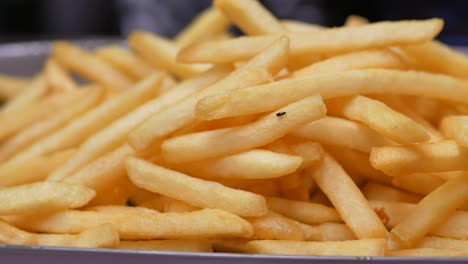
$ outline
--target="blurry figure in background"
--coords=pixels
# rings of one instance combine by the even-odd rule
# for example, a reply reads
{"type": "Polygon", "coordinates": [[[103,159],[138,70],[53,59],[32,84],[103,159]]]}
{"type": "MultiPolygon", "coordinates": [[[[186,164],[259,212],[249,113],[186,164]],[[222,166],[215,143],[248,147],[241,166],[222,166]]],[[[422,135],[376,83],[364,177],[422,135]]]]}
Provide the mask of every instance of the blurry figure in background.
{"type": "MultiPolygon", "coordinates": [[[[42,38],[62,38],[104,35],[126,35],[134,29],[142,29],[155,32],[169,37],[173,36],[186,25],[199,13],[210,5],[213,0],[82,0],[78,1],[56,0],[33,1],[29,0],[1,0],[0,5],[0,40],[12,41],[42,38]]],[[[468,16],[464,15],[468,7],[468,1],[458,0],[447,1],[443,0],[400,0],[386,1],[364,0],[261,0],[262,3],[281,19],[294,19],[327,26],[341,26],[348,15],[353,14],[364,16],[371,21],[413,19],[422,19],[436,17],[444,18],[446,25],[440,39],[450,44],[459,45],[468,45],[468,16]]]]}

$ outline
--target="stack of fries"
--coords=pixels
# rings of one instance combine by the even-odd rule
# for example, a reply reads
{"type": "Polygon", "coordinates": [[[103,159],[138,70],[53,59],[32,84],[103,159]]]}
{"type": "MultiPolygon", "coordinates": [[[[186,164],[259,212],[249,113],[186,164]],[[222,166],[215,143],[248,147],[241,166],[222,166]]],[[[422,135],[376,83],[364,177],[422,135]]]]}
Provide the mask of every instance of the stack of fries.
{"type": "Polygon", "coordinates": [[[133,32],[128,39],[129,48],[106,46],[88,52],[68,42],[55,42],[44,69],[31,80],[5,76],[0,77],[0,93],[5,102],[0,113],[0,243],[11,244],[153,250],[347,256],[468,256],[468,183],[468,57],[434,40],[443,27],[441,19],[371,23],[352,15],[342,28],[325,28],[296,21],[279,21],[255,0],[215,0],[214,4],[173,40],[145,32],[133,32]],[[232,24],[247,35],[233,38],[227,31],[232,24]],[[78,84],[71,76],[72,72],[87,80],[87,84],[78,84]]]}

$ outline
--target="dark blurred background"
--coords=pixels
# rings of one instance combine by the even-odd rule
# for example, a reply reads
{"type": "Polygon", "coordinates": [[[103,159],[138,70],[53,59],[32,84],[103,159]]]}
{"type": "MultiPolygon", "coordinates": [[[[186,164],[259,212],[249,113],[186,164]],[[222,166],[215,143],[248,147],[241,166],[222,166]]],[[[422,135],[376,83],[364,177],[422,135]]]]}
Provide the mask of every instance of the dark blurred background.
{"type": "MultiPolygon", "coordinates": [[[[132,29],[145,29],[171,37],[191,21],[194,16],[211,4],[211,0],[0,0],[0,42],[24,41],[36,39],[79,38],[84,38],[96,36],[126,36],[132,29]]],[[[439,39],[453,45],[468,45],[468,0],[462,0],[323,0],[263,0],[262,3],[280,18],[301,20],[327,26],[337,26],[342,25],[346,17],[350,14],[362,15],[372,21],[410,19],[422,19],[436,17],[444,18],[446,25],[439,39]]]]}

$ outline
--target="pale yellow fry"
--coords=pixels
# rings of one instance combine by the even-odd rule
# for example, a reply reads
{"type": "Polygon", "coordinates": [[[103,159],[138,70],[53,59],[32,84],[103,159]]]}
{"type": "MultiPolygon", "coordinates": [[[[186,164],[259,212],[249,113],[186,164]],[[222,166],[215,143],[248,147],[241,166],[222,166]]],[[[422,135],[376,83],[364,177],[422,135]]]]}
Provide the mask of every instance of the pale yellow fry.
{"type": "Polygon", "coordinates": [[[121,249],[134,250],[157,251],[164,251],[187,252],[213,252],[212,246],[210,241],[206,240],[143,240],[141,241],[120,241],[120,244],[115,248],[121,249]]]}
{"type": "Polygon", "coordinates": [[[123,74],[109,64],[93,54],[80,48],[77,46],[65,41],[56,41],[52,47],[52,57],[67,69],[77,73],[82,77],[91,81],[93,81],[105,86],[118,90],[126,89],[132,85],[132,81],[123,74]]]}
{"type": "Polygon", "coordinates": [[[1,220],[0,221],[0,244],[26,245],[37,245],[37,237],[32,234],[19,229],[1,220]]]}
{"type": "Polygon", "coordinates": [[[368,182],[362,189],[364,196],[369,200],[379,200],[392,201],[401,202],[414,203],[418,203],[422,198],[421,196],[416,194],[404,191],[384,185],[372,182],[368,182]]]}
{"type": "Polygon", "coordinates": [[[421,172],[440,172],[462,170],[468,170],[468,148],[460,146],[453,140],[445,140],[445,141],[425,143],[403,146],[391,146],[377,147],[373,149],[370,156],[370,160],[373,167],[389,175],[395,176],[421,172]]]}
{"type": "Polygon", "coordinates": [[[323,27],[319,25],[315,24],[311,24],[303,21],[286,19],[282,19],[281,22],[282,25],[287,31],[292,32],[315,32],[315,31],[323,29],[323,27]]]}
{"type": "Polygon", "coordinates": [[[395,257],[464,257],[468,256],[468,250],[448,249],[425,248],[416,248],[414,249],[392,250],[388,252],[388,256],[395,257]]]}
{"type": "Polygon", "coordinates": [[[171,198],[167,197],[164,197],[165,202],[164,207],[164,212],[189,212],[193,211],[200,210],[200,208],[195,206],[190,205],[184,202],[171,198]]]}
{"type": "Polygon", "coordinates": [[[411,247],[426,235],[429,231],[442,223],[458,208],[468,201],[468,176],[455,178],[448,181],[422,199],[410,214],[400,223],[391,230],[390,234],[389,247],[392,249],[401,249],[411,247]]]}
{"type": "Polygon", "coordinates": [[[37,234],[37,244],[43,246],[55,246],[68,247],[91,248],[114,248],[118,246],[120,241],[118,233],[114,230],[110,224],[105,224],[90,228],[76,235],[64,234],[37,234]]]}
{"type": "Polygon", "coordinates": [[[169,108],[154,115],[141,125],[129,135],[129,141],[132,146],[138,150],[142,150],[147,148],[162,138],[175,131],[188,125],[196,120],[196,116],[193,110],[198,101],[208,95],[213,94],[219,91],[237,89],[242,87],[264,83],[269,81],[280,71],[286,66],[288,55],[288,44],[289,42],[287,38],[281,38],[240,68],[233,71],[226,77],[193,96],[186,99],[169,108]]]}
{"type": "MultiPolygon", "coordinates": [[[[77,146],[83,142],[87,138],[136,107],[152,98],[158,94],[158,90],[161,80],[161,75],[155,75],[137,84],[133,87],[128,89],[119,95],[108,100],[70,122],[63,128],[36,142],[16,155],[13,160],[23,160],[35,156],[46,154],[54,151],[77,146]]],[[[64,176],[59,175],[57,171],[57,178],[64,176]]]]}
{"type": "Polygon", "coordinates": [[[386,238],[388,233],[385,227],[382,223],[377,215],[372,209],[362,193],[350,177],[342,168],[329,154],[325,154],[320,164],[312,176],[320,188],[328,197],[340,215],[343,220],[350,228],[359,239],[370,238],[386,238]]]}
{"type": "Polygon", "coordinates": [[[191,205],[203,208],[216,208],[221,209],[243,216],[261,216],[265,214],[267,209],[265,200],[262,196],[248,192],[227,187],[215,182],[207,181],[199,179],[149,163],[145,161],[133,158],[129,158],[126,163],[127,171],[132,182],[137,186],[187,203],[191,205]]]}
{"type": "Polygon", "coordinates": [[[159,112],[170,105],[204,88],[227,74],[229,67],[219,67],[209,71],[194,78],[181,83],[168,92],[145,103],[137,106],[134,110],[124,115],[116,120],[106,127],[93,134],[82,143],[79,150],[61,169],[61,171],[56,171],[57,178],[66,176],[73,173],[93,160],[117,147],[121,144],[126,141],[128,133],[153,114],[159,112]]]}
{"type": "Polygon", "coordinates": [[[131,78],[136,81],[149,77],[152,74],[158,70],[153,69],[148,65],[141,59],[134,54],[130,50],[114,45],[99,47],[96,51],[96,55],[126,74],[131,78]]]}
{"type": "Polygon", "coordinates": [[[352,27],[365,25],[369,23],[368,19],[365,18],[357,15],[349,15],[346,19],[345,23],[344,24],[345,27],[352,27]]]}
{"type": "Polygon", "coordinates": [[[294,240],[301,241],[305,240],[305,235],[302,230],[301,227],[292,220],[277,214],[273,212],[269,211],[266,215],[258,217],[250,217],[245,219],[252,225],[253,231],[252,239],[269,239],[290,240],[294,240]]]}
{"type": "Polygon", "coordinates": [[[38,122],[27,128],[21,131],[11,138],[3,143],[0,148],[0,161],[4,161],[9,159],[19,152],[43,138],[53,133],[64,126],[73,119],[79,116],[100,102],[104,91],[103,89],[92,89],[76,98],[76,101],[54,113],[48,118],[41,122],[38,122]]]}
{"type": "Polygon", "coordinates": [[[354,240],[358,239],[356,237],[351,230],[346,224],[334,223],[325,223],[312,227],[318,229],[319,235],[320,233],[320,237],[319,241],[339,241],[354,240]]]}
{"type": "Polygon", "coordinates": [[[31,80],[27,78],[12,76],[0,74],[0,99],[3,100],[10,100],[21,93],[26,87],[30,84],[31,80]]]}
{"type": "Polygon", "coordinates": [[[405,57],[414,67],[442,73],[464,79],[467,79],[466,71],[468,70],[468,58],[464,53],[456,51],[440,42],[436,41],[432,41],[419,45],[408,45],[399,47],[404,53],[405,57]]]}
{"type": "Polygon", "coordinates": [[[249,242],[245,245],[249,253],[266,254],[295,255],[333,256],[386,256],[386,240],[382,239],[364,239],[362,240],[336,241],[322,242],[285,241],[283,240],[258,240],[249,242]]]}
{"type": "Polygon", "coordinates": [[[68,208],[77,208],[86,204],[94,197],[95,193],[94,191],[82,186],[59,183],[41,182],[0,189],[0,215],[29,214],[33,213],[67,209],[68,208]]]}
{"type": "Polygon", "coordinates": [[[32,219],[25,217],[18,217],[9,221],[20,227],[37,232],[56,233],[79,233],[89,228],[108,223],[117,231],[121,239],[141,240],[146,239],[173,239],[208,238],[239,237],[248,237],[252,235],[252,228],[248,222],[241,218],[228,212],[216,209],[203,209],[203,210],[186,213],[149,213],[129,214],[107,213],[87,211],[67,210],[41,217],[36,217],[32,219]]]}
{"type": "Polygon", "coordinates": [[[387,184],[392,184],[392,177],[388,176],[372,167],[369,160],[369,155],[358,151],[347,148],[339,147],[330,145],[326,145],[326,149],[340,164],[345,170],[347,172],[353,175],[359,175],[369,180],[372,180],[380,183],[387,184]]]}
{"type": "Polygon", "coordinates": [[[355,96],[348,98],[338,98],[327,101],[327,108],[330,114],[335,114],[342,115],[348,119],[361,122],[388,138],[398,143],[404,144],[424,142],[429,140],[430,136],[426,131],[424,127],[406,116],[396,111],[379,101],[363,96],[355,96]]]}
{"type": "Polygon", "coordinates": [[[426,236],[418,242],[415,246],[415,247],[420,248],[431,248],[446,249],[467,250],[468,248],[468,240],[464,240],[445,238],[433,236],[426,236]]]}
{"type": "Polygon", "coordinates": [[[422,195],[426,195],[433,191],[440,186],[446,181],[433,173],[412,173],[412,174],[396,176],[392,178],[391,183],[393,186],[415,193],[422,195]]]}
{"type": "Polygon", "coordinates": [[[30,158],[23,161],[13,161],[2,163],[0,166],[0,187],[7,187],[30,183],[43,180],[54,170],[68,159],[74,154],[75,150],[64,150],[45,156],[39,156],[30,158]]]}
{"type": "Polygon", "coordinates": [[[306,98],[278,110],[278,114],[282,112],[287,113],[278,117],[276,112],[264,116],[256,121],[246,125],[232,128],[221,129],[185,135],[166,140],[162,145],[162,152],[163,156],[167,161],[174,162],[187,162],[231,154],[244,151],[270,143],[308,122],[319,119],[325,116],[326,110],[320,96],[315,96],[306,98]],[[231,142],[236,144],[224,144],[227,142],[231,142]]]}
{"type": "Polygon", "coordinates": [[[392,142],[366,126],[356,122],[340,118],[327,116],[327,117],[309,123],[291,132],[292,135],[326,144],[349,148],[363,152],[370,153],[372,148],[378,146],[394,145],[392,142]]]}
{"type": "Polygon", "coordinates": [[[297,77],[310,76],[316,74],[362,69],[380,68],[395,69],[404,69],[407,67],[400,58],[392,52],[385,49],[379,50],[371,50],[355,52],[347,54],[335,56],[313,64],[294,72],[292,77],[297,77]]]}
{"type": "Polygon", "coordinates": [[[253,87],[248,87],[222,92],[216,95],[205,98],[198,103],[196,108],[197,116],[204,119],[209,119],[243,115],[271,111],[310,95],[319,94],[326,100],[337,97],[364,94],[382,94],[426,96],[430,98],[446,100],[456,102],[468,103],[468,82],[448,76],[421,72],[384,69],[367,69],[323,74],[305,77],[292,78],[253,87]]]}
{"type": "Polygon", "coordinates": [[[210,7],[201,13],[187,26],[180,32],[177,35],[174,39],[177,44],[182,47],[187,45],[193,43],[204,41],[208,38],[215,36],[220,35],[224,33],[228,30],[230,25],[230,21],[218,10],[214,8],[210,7]]]}
{"type": "Polygon", "coordinates": [[[1,107],[1,112],[7,112],[22,109],[38,101],[45,95],[50,91],[46,83],[44,76],[38,75],[22,89],[22,91],[16,95],[13,99],[9,100],[6,104],[1,107]]]}
{"type": "Polygon", "coordinates": [[[46,61],[44,72],[47,83],[52,90],[56,92],[63,91],[72,91],[78,89],[77,85],[70,75],[62,68],[60,64],[59,64],[53,59],[51,58],[46,61]]]}
{"type": "Polygon", "coordinates": [[[320,204],[308,202],[289,200],[281,198],[271,197],[266,197],[267,204],[269,209],[273,211],[281,214],[285,216],[296,220],[303,223],[310,224],[316,224],[328,222],[342,222],[341,218],[338,214],[335,209],[320,204]]]}
{"type": "Polygon", "coordinates": [[[302,161],[301,169],[308,168],[312,166],[323,157],[324,150],[323,149],[320,143],[307,141],[301,143],[295,144],[290,146],[293,152],[303,158],[303,163],[302,161]]]}
{"type": "Polygon", "coordinates": [[[231,178],[254,179],[264,179],[275,178],[294,172],[300,167],[304,160],[299,156],[287,155],[259,149],[252,150],[224,157],[200,161],[182,165],[176,167],[183,171],[195,176],[203,178],[231,178]]]}
{"type": "MultiPolygon", "coordinates": [[[[443,26],[443,21],[439,19],[431,19],[427,20],[413,21],[383,22],[373,23],[357,27],[347,27],[324,29],[313,33],[305,32],[288,33],[287,35],[291,41],[290,55],[300,55],[304,54],[311,55],[343,53],[367,49],[379,48],[396,45],[420,44],[433,39],[441,30],[443,26]],[[386,32],[392,32],[392,34],[386,34],[386,32]]],[[[177,57],[178,61],[188,63],[223,63],[246,60],[252,57],[272,42],[279,36],[277,35],[243,37],[227,40],[211,41],[190,45],[181,50],[177,57]]]]}
{"type": "Polygon", "coordinates": [[[444,136],[448,138],[454,138],[458,144],[465,147],[468,147],[468,116],[448,116],[444,117],[440,123],[440,129],[444,136]]]}
{"type": "Polygon", "coordinates": [[[216,8],[222,11],[226,16],[230,20],[241,30],[247,35],[261,35],[277,33],[285,31],[285,29],[276,17],[275,18],[258,0],[216,0],[213,4],[216,8]]]}
{"type": "Polygon", "coordinates": [[[169,40],[152,33],[137,31],[131,34],[128,39],[129,46],[137,52],[141,58],[154,67],[165,70],[181,79],[186,79],[194,76],[208,69],[211,66],[203,65],[191,65],[178,63],[176,60],[176,56],[179,50],[177,46],[169,40]]]}

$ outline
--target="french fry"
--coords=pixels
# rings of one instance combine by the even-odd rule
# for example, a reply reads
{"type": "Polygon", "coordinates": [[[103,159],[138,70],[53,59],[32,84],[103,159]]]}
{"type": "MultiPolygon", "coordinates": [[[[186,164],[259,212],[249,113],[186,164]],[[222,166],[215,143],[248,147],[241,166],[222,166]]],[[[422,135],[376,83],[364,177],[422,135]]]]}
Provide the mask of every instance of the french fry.
{"type": "Polygon", "coordinates": [[[412,203],[417,203],[423,198],[416,194],[404,191],[384,185],[371,182],[368,182],[362,189],[364,196],[369,200],[381,200],[401,202],[412,203]]]}
{"type": "Polygon", "coordinates": [[[77,208],[86,204],[94,197],[95,193],[94,191],[82,186],[59,183],[39,182],[30,184],[0,189],[0,200],[2,205],[0,208],[0,215],[28,214],[35,213],[39,210],[43,212],[59,210],[71,208],[77,208]]]}
{"type": "Polygon", "coordinates": [[[391,146],[377,147],[373,149],[370,156],[370,160],[373,167],[389,175],[395,176],[421,172],[441,172],[461,170],[468,170],[468,148],[457,145],[455,141],[451,140],[444,140],[446,141],[423,143],[404,146],[391,146]]]}
{"type": "Polygon", "coordinates": [[[2,244],[25,245],[37,245],[37,237],[32,234],[19,229],[1,220],[0,221],[0,243],[2,244]]]}
{"type": "Polygon", "coordinates": [[[95,206],[87,207],[86,210],[98,212],[109,213],[123,214],[128,213],[126,214],[139,213],[158,213],[158,211],[143,207],[131,206],[111,205],[101,205],[99,206],[95,206]]]}
{"type": "Polygon", "coordinates": [[[358,239],[356,237],[348,226],[344,224],[336,223],[324,223],[313,227],[317,229],[320,235],[320,240],[318,241],[339,241],[354,240],[358,239]]]}
{"type": "Polygon", "coordinates": [[[164,212],[168,213],[169,212],[190,212],[198,210],[201,208],[193,206],[186,203],[172,198],[166,197],[165,196],[164,212]]]}
{"type": "Polygon", "coordinates": [[[458,144],[464,147],[468,147],[468,116],[448,116],[443,118],[440,124],[440,129],[446,138],[453,138],[458,144]]]}
{"type": "Polygon", "coordinates": [[[400,223],[391,230],[390,234],[389,247],[392,249],[401,249],[410,247],[416,243],[433,228],[436,227],[442,223],[458,208],[468,201],[468,177],[459,177],[448,181],[422,199],[410,214],[400,223]]]}
{"type": "Polygon", "coordinates": [[[295,255],[333,256],[386,256],[386,241],[383,239],[363,239],[361,240],[340,241],[320,242],[285,241],[279,240],[261,240],[251,241],[246,244],[249,253],[266,254],[295,255]]]}
{"type": "Polygon", "coordinates": [[[413,249],[393,250],[392,250],[388,252],[388,255],[394,257],[464,257],[468,256],[468,252],[465,251],[467,250],[446,249],[424,248],[417,248],[413,249]]]}
{"type": "Polygon", "coordinates": [[[297,154],[301,157],[303,158],[303,163],[302,161],[301,169],[307,168],[312,166],[313,165],[323,157],[324,152],[322,147],[320,143],[314,142],[306,142],[308,141],[292,145],[291,146],[292,151],[297,154]]]}
{"type": "Polygon", "coordinates": [[[119,245],[119,241],[120,242],[118,233],[114,230],[110,224],[104,224],[85,230],[78,235],[60,234],[36,234],[38,245],[45,246],[77,247],[82,248],[113,248],[119,245]]]}
{"type": "Polygon", "coordinates": [[[54,170],[62,164],[74,154],[75,150],[70,150],[61,151],[45,156],[38,156],[22,161],[15,161],[2,163],[0,166],[0,187],[7,187],[25,184],[43,180],[54,170]]]}
{"type": "Polygon", "coordinates": [[[275,75],[285,67],[287,62],[288,46],[289,42],[287,38],[281,38],[264,50],[242,67],[237,69],[232,72],[228,76],[193,96],[186,99],[169,108],[154,115],[147,120],[129,135],[129,141],[132,146],[138,150],[142,150],[147,148],[157,141],[196,120],[196,116],[193,109],[199,100],[208,95],[225,90],[231,90],[246,86],[268,82],[275,75]],[[159,127],[155,131],[154,127],[159,127]]]}
{"type": "Polygon", "coordinates": [[[17,95],[21,93],[29,84],[31,81],[30,79],[26,78],[19,77],[15,77],[7,75],[0,74],[0,99],[3,100],[8,100],[13,98],[17,95]]]}
{"type": "MultiPolygon", "coordinates": [[[[36,142],[16,155],[12,160],[23,160],[34,156],[43,155],[54,151],[77,146],[83,142],[87,138],[94,133],[105,127],[109,124],[140,104],[148,100],[152,97],[157,95],[161,79],[161,75],[156,75],[139,83],[134,87],[129,89],[115,97],[99,105],[78,118],[69,123],[63,128],[36,142]]],[[[63,174],[59,175],[58,171],[56,175],[57,179],[61,178],[63,174]]]]}
{"type": "Polygon", "coordinates": [[[268,84],[242,88],[231,91],[226,91],[204,98],[197,104],[196,113],[200,118],[211,119],[251,114],[271,111],[310,95],[320,94],[324,100],[338,97],[362,94],[383,94],[428,96],[426,97],[464,103],[468,102],[468,82],[448,76],[414,71],[402,71],[386,69],[367,69],[323,74],[287,79],[268,84]]]}
{"type": "MultiPolygon", "coordinates": [[[[441,30],[443,26],[443,21],[439,19],[429,19],[431,20],[387,22],[383,22],[373,23],[357,27],[349,27],[326,29],[315,32],[312,35],[307,32],[291,33],[287,34],[291,41],[291,47],[290,54],[293,55],[305,54],[309,55],[326,53],[333,54],[398,45],[420,44],[433,39],[441,30]],[[386,34],[383,32],[393,32],[393,34],[386,34]],[[348,36],[353,36],[351,40],[348,36]]],[[[178,62],[191,63],[225,63],[246,60],[250,58],[271,43],[279,35],[264,36],[242,37],[230,40],[211,41],[190,45],[182,49],[177,56],[178,62]]]]}
{"type": "Polygon", "coordinates": [[[341,218],[338,214],[335,209],[319,204],[308,202],[296,201],[273,197],[266,197],[266,201],[269,209],[285,216],[296,220],[303,223],[310,224],[317,224],[329,222],[342,222],[341,218]]]}
{"type": "MultiPolygon", "coordinates": [[[[168,198],[169,197],[161,196],[162,195],[155,197],[146,201],[139,203],[138,206],[155,210],[160,212],[164,212],[166,201],[168,198]]],[[[151,193],[151,194],[155,195],[152,193],[151,193]]]]}
{"type": "Polygon", "coordinates": [[[301,227],[292,220],[277,214],[270,211],[264,215],[259,217],[252,217],[246,218],[252,226],[253,232],[252,239],[264,239],[293,240],[300,241],[305,240],[305,235],[302,230],[301,227]]]}
{"type": "Polygon", "coordinates": [[[430,193],[443,184],[446,181],[433,173],[414,173],[409,175],[399,176],[393,177],[391,184],[396,187],[415,193],[422,195],[426,195],[430,193]]]}
{"type": "Polygon", "coordinates": [[[350,228],[359,239],[372,238],[386,238],[388,233],[385,227],[382,223],[377,215],[372,209],[364,196],[352,180],[341,167],[329,154],[325,154],[320,164],[313,175],[314,179],[320,188],[327,196],[335,207],[343,220],[350,228]]]}
{"type": "Polygon", "coordinates": [[[316,74],[362,69],[380,68],[395,69],[403,69],[407,68],[403,61],[396,55],[388,50],[383,49],[379,50],[361,51],[335,56],[313,64],[309,66],[296,71],[293,73],[292,77],[297,77],[310,76],[316,74]]]}
{"type": "Polygon", "coordinates": [[[323,29],[323,27],[319,25],[315,24],[312,24],[297,20],[282,19],[280,22],[285,29],[290,32],[315,32],[315,31],[323,29]]]}
{"type": "Polygon", "coordinates": [[[22,150],[41,139],[52,133],[56,130],[61,128],[73,119],[84,113],[97,104],[98,104],[102,97],[104,90],[98,88],[96,89],[91,89],[83,94],[76,98],[76,102],[61,110],[53,114],[48,118],[41,122],[37,122],[31,126],[18,133],[2,144],[0,148],[0,161],[6,161],[22,150]]]}
{"type": "Polygon", "coordinates": [[[439,237],[433,236],[426,236],[417,243],[416,247],[419,248],[430,248],[447,249],[466,250],[468,247],[468,241],[466,240],[462,240],[446,238],[439,237]]]}
{"type": "Polygon", "coordinates": [[[164,158],[171,162],[188,162],[232,154],[268,144],[306,123],[322,118],[325,114],[326,110],[320,96],[313,96],[299,101],[280,109],[275,113],[269,114],[250,124],[242,126],[196,133],[178,137],[167,140],[162,144],[162,153],[164,158]],[[220,144],[222,142],[237,142],[234,145],[220,144]],[[281,117],[276,113],[287,113],[281,117]],[[254,135],[251,131],[257,131],[254,135]]]}
{"type": "Polygon", "coordinates": [[[291,132],[292,135],[325,144],[339,146],[361,151],[362,152],[370,153],[372,148],[378,146],[384,146],[393,145],[394,143],[376,132],[359,123],[341,118],[327,116],[327,117],[311,122],[291,132]]]}
{"type": "Polygon", "coordinates": [[[247,35],[264,35],[277,33],[285,31],[284,28],[277,18],[276,18],[264,7],[256,0],[216,0],[213,4],[216,8],[222,11],[226,16],[230,20],[237,26],[247,35]]]}
{"type": "Polygon", "coordinates": [[[165,70],[181,79],[186,79],[194,76],[208,69],[211,66],[205,67],[208,65],[186,65],[176,62],[176,55],[180,49],[176,45],[169,40],[151,33],[140,31],[136,31],[131,34],[128,39],[129,46],[137,52],[149,64],[156,68],[165,70]]]}
{"type": "Polygon", "coordinates": [[[77,85],[72,78],[55,60],[49,59],[46,63],[44,72],[47,83],[52,90],[56,92],[65,91],[72,91],[77,89],[77,85]]]}
{"type": "Polygon", "coordinates": [[[84,78],[98,83],[105,86],[118,90],[126,89],[132,85],[132,81],[123,74],[101,59],[91,53],[84,50],[68,42],[58,41],[53,44],[52,53],[53,58],[57,60],[59,64],[72,71],[75,72],[84,78]]]}
{"type": "Polygon", "coordinates": [[[345,27],[349,27],[360,26],[368,24],[369,22],[366,18],[356,15],[349,15],[346,19],[345,23],[344,24],[345,27]]]}
{"type": "Polygon", "coordinates": [[[262,196],[244,191],[229,188],[217,183],[194,178],[184,174],[157,166],[144,161],[133,158],[129,158],[126,165],[129,176],[132,182],[137,186],[187,203],[191,205],[203,208],[216,208],[221,209],[243,216],[261,216],[265,214],[267,209],[265,200],[262,196]]]}
{"type": "Polygon", "coordinates": [[[252,150],[229,156],[185,164],[175,167],[189,174],[206,179],[213,178],[234,178],[257,179],[264,179],[275,178],[294,172],[300,167],[304,160],[299,156],[287,155],[259,149],[252,150]]]}
{"type": "Polygon", "coordinates": [[[327,108],[330,114],[335,114],[342,115],[352,120],[362,122],[374,130],[397,143],[404,144],[424,142],[429,140],[430,136],[422,126],[408,117],[392,109],[380,101],[363,96],[354,96],[356,97],[344,98],[339,98],[327,101],[327,108]]]}
{"type": "Polygon", "coordinates": [[[212,246],[210,241],[206,240],[151,240],[131,241],[127,241],[123,240],[125,241],[120,241],[120,244],[115,248],[120,249],[134,250],[157,251],[165,251],[188,252],[213,252],[212,246]]]}
{"type": "Polygon", "coordinates": [[[130,51],[124,48],[115,45],[111,45],[99,48],[95,52],[98,57],[112,65],[119,70],[127,75],[132,79],[136,81],[146,78],[158,71],[152,68],[130,51]]]}
{"type": "Polygon", "coordinates": [[[33,103],[37,102],[45,95],[50,91],[46,83],[44,76],[38,75],[26,86],[22,90],[16,97],[11,100],[9,100],[6,104],[2,106],[1,111],[3,113],[11,111],[18,110],[25,108],[33,103]]]}
{"type": "Polygon", "coordinates": [[[226,32],[230,25],[230,21],[225,17],[223,13],[216,9],[212,7],[204,11],[193,20],[189,26],[185,27],[185,29],[178,33],[174,40],[181,47],[194,43],[206,40],[208,38],[220,35],[226,32]]]}
{"type": "Polygon", "coordinates": [[[89,228],[108,223],[117,231],[121,239],[135,240],[154,239],[182,239],[205,238],[242,237],[248,237],[252,235],[252,227],[248,222],[237,216],[228,212],[216,209],[203,209],[203,210],[186,213],[153,213],[127,214],[107,213],[87,211],[68,210],[59,212],[45,216],[32,219],[24,217],[18,217],[9,220],[15,225],[30,230],[38,232],[55,233],[69,233],[74,234],[82,232],[89,228]],[[223,219],[223,221],[218,221],[218,219],[223,219]]]}

